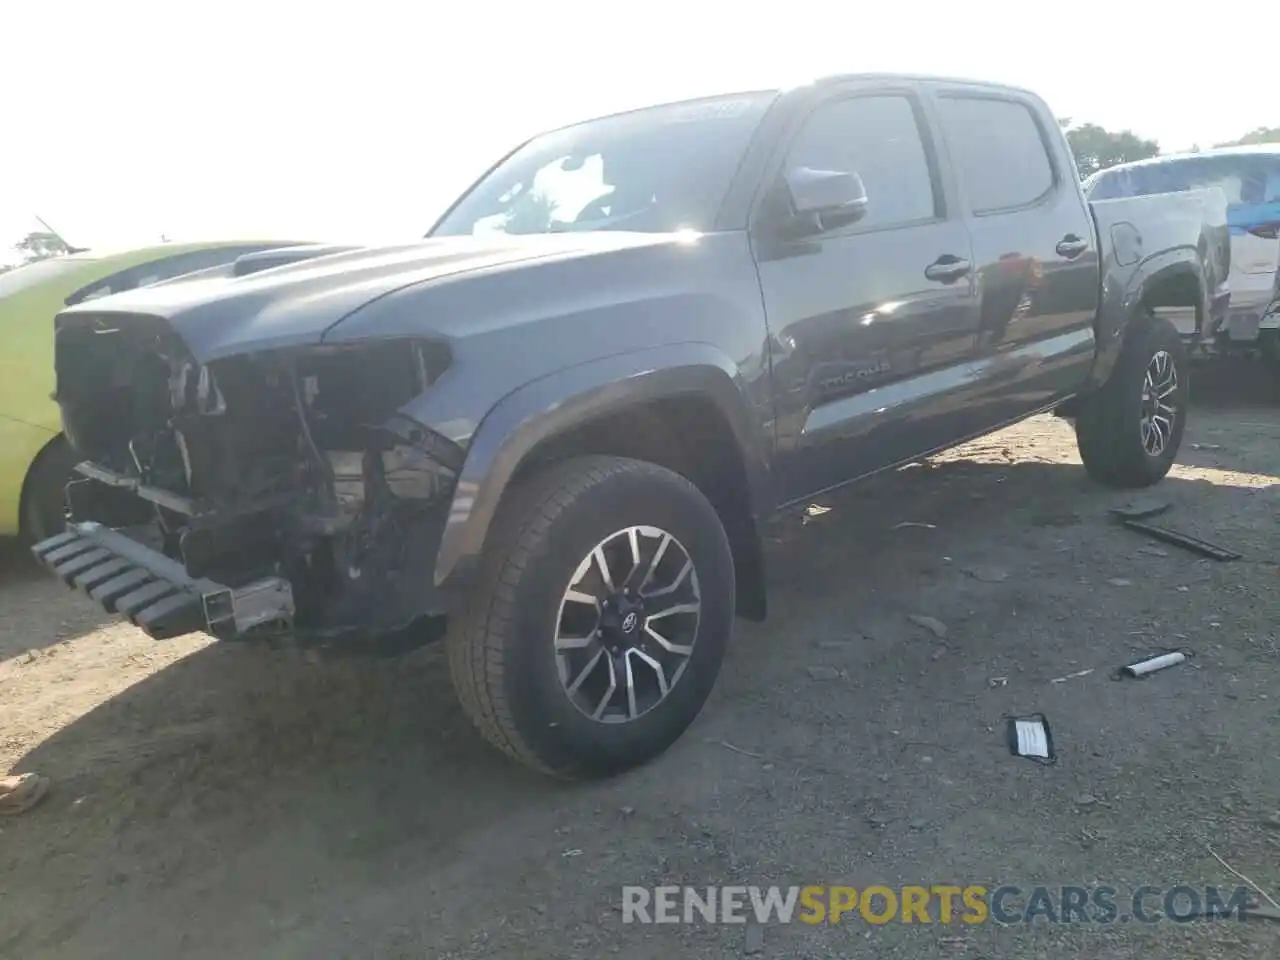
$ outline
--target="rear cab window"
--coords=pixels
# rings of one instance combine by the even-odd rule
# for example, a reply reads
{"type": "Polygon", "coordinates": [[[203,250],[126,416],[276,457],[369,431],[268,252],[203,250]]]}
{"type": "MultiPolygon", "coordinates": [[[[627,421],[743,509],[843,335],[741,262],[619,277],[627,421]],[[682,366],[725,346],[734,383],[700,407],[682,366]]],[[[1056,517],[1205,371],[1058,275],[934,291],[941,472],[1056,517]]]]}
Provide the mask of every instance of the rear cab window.
{"type": "Polygon", "coordinates": [[[1030,106],[1021,100],[995,95],[946,93],[938,99],[940,120],[949,145],[953,165],[967,197],[971,213],[978,216],[1017,210],[1038,204],[1052,193],[1055,183],[1054,170],[1043,131],[1030,106]]]}

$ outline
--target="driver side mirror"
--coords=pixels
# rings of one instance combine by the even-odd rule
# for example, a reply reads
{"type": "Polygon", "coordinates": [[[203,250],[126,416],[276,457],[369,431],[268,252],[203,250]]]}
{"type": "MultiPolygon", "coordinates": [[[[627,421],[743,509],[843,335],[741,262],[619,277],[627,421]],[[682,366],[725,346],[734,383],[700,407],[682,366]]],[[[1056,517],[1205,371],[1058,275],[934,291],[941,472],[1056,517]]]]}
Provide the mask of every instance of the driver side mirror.
{"type": "Polygon", "coordinates": [[[864,183],[857,172],[822,170],[799,166],[786,172],[784,180],[793,211],[787,232],[799,236],[824,232],[857,222],[866,215],[869,203],[864,183]]]}

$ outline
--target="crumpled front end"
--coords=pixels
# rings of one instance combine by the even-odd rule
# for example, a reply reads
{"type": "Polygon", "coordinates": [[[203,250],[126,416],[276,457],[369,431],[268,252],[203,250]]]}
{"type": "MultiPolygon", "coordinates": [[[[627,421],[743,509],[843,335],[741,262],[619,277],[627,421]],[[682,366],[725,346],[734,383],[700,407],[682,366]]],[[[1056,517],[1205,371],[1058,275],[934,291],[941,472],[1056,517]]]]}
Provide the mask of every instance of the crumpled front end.
{"type": "Polygon", "coordinates": [[[464,450],[399,411],[430,388],[450,364],[446,346],[427,340],[396,339],[337,346],[319,344],[231,356],[200,365],[164,320],[146,315],[74,312],[58,318],[56,344],[57,392],[66,436],[84,460],[68,490],[69,530],[32,548],[38,559],[69,583],[159,638],[201,629],[225,639],[281,630],[306,637],[392,632],[425,615],[443,612],[433,585],[432,569],[464,450]]]}

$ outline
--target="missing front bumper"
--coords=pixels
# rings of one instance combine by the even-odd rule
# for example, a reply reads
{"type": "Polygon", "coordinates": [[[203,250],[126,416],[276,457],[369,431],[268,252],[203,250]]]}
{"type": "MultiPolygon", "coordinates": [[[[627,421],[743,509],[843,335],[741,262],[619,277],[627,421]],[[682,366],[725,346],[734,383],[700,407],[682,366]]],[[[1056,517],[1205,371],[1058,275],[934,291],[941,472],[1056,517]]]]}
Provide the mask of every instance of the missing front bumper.
{"type": "Polygon", "coordinates": [[[266,578],[235,589],[206,578],[191,578],[181,564],[125,535],[95,522],[70,524],[67,531],[31,547],[37,560],[70,586],[85,593],[106,610],[123,615],[149,635],[160,640],[202,630],[221,639],[232,639],[266,626],[288,629],[292,624],[295,611],[291,585],[281,578],[266,578]]]}

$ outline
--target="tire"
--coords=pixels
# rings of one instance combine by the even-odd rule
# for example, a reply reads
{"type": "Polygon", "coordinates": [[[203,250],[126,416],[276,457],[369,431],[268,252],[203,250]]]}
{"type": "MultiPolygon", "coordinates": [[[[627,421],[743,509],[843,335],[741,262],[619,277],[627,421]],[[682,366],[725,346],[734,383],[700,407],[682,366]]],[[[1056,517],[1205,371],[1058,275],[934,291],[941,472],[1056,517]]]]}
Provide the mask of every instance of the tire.
{"type": "Polygon", "coordinates": [[[462,706],[485,738],[512,758],[560,778],[609,775],[642,764],[673,744],[698,714],[714,686],[732,628],[735,605],[735,571],[729,543],[715,509],[695,486],[677,473],[647,462],[606,456],[582,456],[547,467],[511,490],[494,519],[475,588],[461,615],[451,624],[446,640],[452,678],[462,706]],[[649,597],[627,634],[622,633],[626,611],[595,607],[565,595],[572,583],[578,595],[607,594],[594,555],[606,557],[616,587],[634,570],[644,573],[663,540],[653,530],[672,538],[638,592],[649,597]],[[645,625],[653,625],[671,646],[692,648],[686,657],[657,644],[645,625]],[[624,665],[632,665],[634,699],[625,696],[624,665]],[[623,688],[607,698],[609,670],[623,688]],[[634,527],[642,563],[630,561],[634,527]],[[655,617],[665,607],[693,607],[699,608],[655,617]],[[662,689],[651,663],[659,664],[667,693],[659,698],[662,689]],[[682,555],[693,571],[677,578],[682,555]],[[601,658],[587,675],[584,667],[595,655],[601,658]]]}
{"type": "Polygon", "coordinates": [[[1118,488],[1143,488],[1159,482],[1168,472],[1176,458],[1183,435],[1189,400],[1189,364],[1182,340],[1173,324],[1148,314],[1128,336],[1109,380],[1095,393],[1084,399],[1076,423],[1078,448],[1087,473],[1099,483],[1118,488]],[[1155,406],[1160,386],[1171,390],[1155,406]],[[1148,372],[1152,377],[1151,390],[1147,384],[1148,372]]]}
{"type": "Polygon", "coordinates": [[[45,447],[37,456],[29,470],[24,482],[20,516],[23,538],[30,543],[36,543],[63,531],[66,523],[66,486],[72,478],[77,460],[65,438],[59,436],[45,447]]]}

